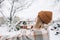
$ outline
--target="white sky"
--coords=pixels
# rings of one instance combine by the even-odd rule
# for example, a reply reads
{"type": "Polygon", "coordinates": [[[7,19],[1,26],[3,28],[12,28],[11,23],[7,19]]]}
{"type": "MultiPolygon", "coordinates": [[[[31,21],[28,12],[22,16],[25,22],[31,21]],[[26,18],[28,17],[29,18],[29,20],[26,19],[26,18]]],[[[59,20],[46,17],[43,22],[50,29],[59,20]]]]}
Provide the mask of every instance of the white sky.
{"type": "MultiPolygon", "coordinates": [[[[59,6],[59,4],[58,5],[57,4],[55,4],[56,6],[54,6],[54,0],[35,0],[33,3],[29,8],[23,10],[23,11],[17,12],[18,14],[15,14],[21,18],[26,18],[27,19],[27,18],[36,18],[36,17],[39,11],[41,11],[41,10],[49,10],[53,12],[53,19],[59,18],[60,16],[59,15],[60,15],[60,13],[58,9],[60,8],[58,6],[59,6]]],[[[9,10],[8,7],[10,7],[8,2],[6,1],[4,3],[6,4],[4,4],[5,7],[2,7],[4,15],[5,14],[5,16],[9,16],[9,11],[8,11],[9,10]],[[6,8],[7,8],[7,9],[6,8]],[[8,9],[8,10],[7,10],[8,9]]],[[[0,15],[1,15],[1,14],[0,15]]]]}

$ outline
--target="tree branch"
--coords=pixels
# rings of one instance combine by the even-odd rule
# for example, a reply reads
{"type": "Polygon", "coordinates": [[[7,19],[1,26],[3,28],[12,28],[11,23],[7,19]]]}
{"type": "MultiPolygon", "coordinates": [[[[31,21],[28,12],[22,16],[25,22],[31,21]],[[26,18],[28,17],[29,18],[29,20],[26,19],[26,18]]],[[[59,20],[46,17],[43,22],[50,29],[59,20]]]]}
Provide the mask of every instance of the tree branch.
{"type": "Polygon", "coordinates": [[[25,5],[28,8],[33,3],[29,1],[28,2],[20,6],[20,7],[17,8],[14,10],[14,12],[13,12],[13,17],[18,9],[20,9],[20,11],[24,8],[25,5]],[[30,2],[30,3],[29,2],[30,2]],[[29,3],[29,4],[28,3],[29,3]],[[28,5],[27,4],[28,4],[28,5]],[[27,5],[27,6],[26,5],[27,5]],[[21,9],[20,9],[21,8],[21,9]]]}
{"type": "Polygon", "coordinates": [[[12,21],[12,16],[14,15],[12,15],[14,4],[14,0],[13,0],[11,9],[10,14],[10,24],[12,21]]]}

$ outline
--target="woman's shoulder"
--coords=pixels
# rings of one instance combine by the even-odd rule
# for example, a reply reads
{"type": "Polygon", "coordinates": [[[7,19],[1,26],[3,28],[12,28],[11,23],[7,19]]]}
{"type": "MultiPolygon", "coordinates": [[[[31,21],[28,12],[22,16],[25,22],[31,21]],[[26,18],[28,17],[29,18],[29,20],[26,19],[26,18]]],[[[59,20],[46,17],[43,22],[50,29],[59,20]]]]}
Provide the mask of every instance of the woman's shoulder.
{"type": "Polygon", "coordinates": [[[43,27],[42,29],[33,29],[34,32],[38,34],[43,34],[47,33],[47,29],[46,31],[43,27]]]}

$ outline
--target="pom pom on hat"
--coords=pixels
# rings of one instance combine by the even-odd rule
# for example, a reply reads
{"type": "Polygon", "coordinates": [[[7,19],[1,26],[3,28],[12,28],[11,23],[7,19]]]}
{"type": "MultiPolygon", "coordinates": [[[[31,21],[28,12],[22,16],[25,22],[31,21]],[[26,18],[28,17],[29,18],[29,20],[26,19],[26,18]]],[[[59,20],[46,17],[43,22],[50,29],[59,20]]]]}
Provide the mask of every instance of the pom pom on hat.
{"type": "Polygon", "coordinates": [[[42,11],[38,13],[38,15],[42,22],[45,22],[43,23],[48,24],[52,19],[52,12],[50,11],[42,11]]]}

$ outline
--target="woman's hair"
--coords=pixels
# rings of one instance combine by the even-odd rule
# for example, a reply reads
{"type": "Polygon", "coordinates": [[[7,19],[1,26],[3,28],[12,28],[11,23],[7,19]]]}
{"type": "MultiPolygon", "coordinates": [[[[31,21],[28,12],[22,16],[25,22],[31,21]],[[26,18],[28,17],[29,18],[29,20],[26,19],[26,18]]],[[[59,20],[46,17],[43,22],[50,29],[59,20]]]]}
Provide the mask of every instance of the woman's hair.
{"type": "Polygon", "coordinates": [[[35,28],[43,28],[44,25],[42,21],[39,17],[40,16],[37,16],[37,20],[35,26],[35,28]]]}

